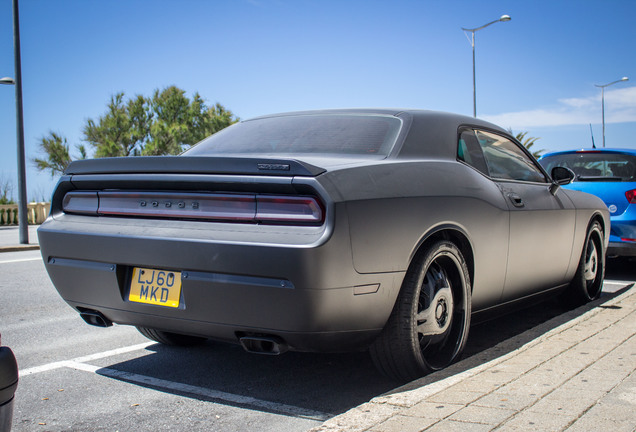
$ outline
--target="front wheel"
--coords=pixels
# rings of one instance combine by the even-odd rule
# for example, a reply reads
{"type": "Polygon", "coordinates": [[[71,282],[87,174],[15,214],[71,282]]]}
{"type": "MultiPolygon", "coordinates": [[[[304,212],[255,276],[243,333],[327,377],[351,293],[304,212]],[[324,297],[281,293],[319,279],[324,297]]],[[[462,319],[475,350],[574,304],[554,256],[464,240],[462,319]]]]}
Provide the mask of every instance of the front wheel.
{"type": "Polygon", "coordinates": [[[600,297],[603,283],[605,267],[605,256],[603,248],[603,232],[599,223],[595,222],[589,226],[577,271],[573,279],[567,288],[560,297],[561,303],[568,308],[573,308],[584,304],[600,297]]]}
{"type": "Polygon", "coordinates": [[[471,308],[471,287],[468,269],[461,251],[451,241],[441,240],[417,254],[407,272],[399,295],[391,315],[380,335],[370,348],[370,353],[377,368],[386,375],[399,381],[409,381],[445,367],[459,358],[467,340],[470,322],[471,308]]]}

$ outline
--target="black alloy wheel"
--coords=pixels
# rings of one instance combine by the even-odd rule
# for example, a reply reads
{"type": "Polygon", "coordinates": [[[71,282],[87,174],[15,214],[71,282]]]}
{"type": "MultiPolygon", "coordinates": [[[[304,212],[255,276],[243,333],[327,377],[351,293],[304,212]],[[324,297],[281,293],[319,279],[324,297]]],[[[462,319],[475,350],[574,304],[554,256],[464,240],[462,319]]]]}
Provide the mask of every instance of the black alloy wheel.
{"type": "Polygon", "coordinates": [[[603,232],[598,222],[593,222],[588,229],[577,272],[567,288],[560,297],[561,303],[568,308],[572,308],[580,306],[588,302],[599,298],[601,294],[605,270],[605,256],[603,248],[603,232]]]}
{"type": "Polygon", "coordinates": [[[391,315],[381,334],[369,349],[375,364],[383,374],[400,381],[409,381],[445,367],[459,358],[467,340],[470,323],[471,305],[471,288],[468,268],[460,250],[451,241],[441,240],[417,254],[405,276],[401,290],[391,315]]]}

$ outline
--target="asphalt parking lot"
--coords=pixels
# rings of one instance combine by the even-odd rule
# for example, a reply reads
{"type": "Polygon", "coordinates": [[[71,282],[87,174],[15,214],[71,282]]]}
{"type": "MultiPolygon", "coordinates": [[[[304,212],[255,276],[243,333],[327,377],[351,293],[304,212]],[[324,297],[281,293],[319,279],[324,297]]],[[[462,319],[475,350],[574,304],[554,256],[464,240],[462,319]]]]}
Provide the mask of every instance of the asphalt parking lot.
{"type": "MultiPolygon", "coordinates": [[[[37,251],[6,252],[0,255],[0,269],[4,276],[0,284],[4,300],[0,305],[0,329],[3,343],[12,347],[19,363],[21,376],[15,402],[14,431],[105,430],[135,430],[304,431],[320,424],[327,419],[391,390],[399,384],[379,376],[366,353],[328,355],[290,353],[277,357],[249,355],[237,346],[209,342],[201,346],[189,348],[166,347],[148,341],[133,328],[118,326],[104,329],[88,326],[59,298],[47,276],[37,251]]],[[[465,356],[474,355],[562,313],[556,302],[544,302],[522,311],[473,326],[465,356]]],[[[632,263],[611,260],[609,265],[605,287],[610,291],[636,279],[632,263]]]]}

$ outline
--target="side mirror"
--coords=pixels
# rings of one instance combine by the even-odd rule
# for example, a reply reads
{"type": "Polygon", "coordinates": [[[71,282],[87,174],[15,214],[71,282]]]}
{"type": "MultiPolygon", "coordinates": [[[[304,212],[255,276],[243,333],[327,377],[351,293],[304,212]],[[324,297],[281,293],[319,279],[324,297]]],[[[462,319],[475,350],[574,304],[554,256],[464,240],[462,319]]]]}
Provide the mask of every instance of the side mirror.
{"type": "Polygon", "coordinates": [[[553,183],[550,187],[550,192],[554,195],[560,186],[570,184],[576,177],[574,172],[568,168],[559,166],[555,167],[551,170],[551,175],[553,183]]]}

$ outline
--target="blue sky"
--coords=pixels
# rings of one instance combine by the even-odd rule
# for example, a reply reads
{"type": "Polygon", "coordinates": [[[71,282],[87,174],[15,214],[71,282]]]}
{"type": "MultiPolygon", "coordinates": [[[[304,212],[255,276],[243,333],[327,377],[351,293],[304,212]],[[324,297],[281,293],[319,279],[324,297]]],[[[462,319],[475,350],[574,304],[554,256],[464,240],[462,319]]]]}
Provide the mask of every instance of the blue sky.
{"type": "MultiPolygon", "coordinates": [[[[590,123],[598,146],[602,142],[600,89],[595,87],[627,76],[632,79],[605,89],[607,147],[636,147],[636,30],[636,0],[537,0],[533,1],[383,0],[20,0],[25,140],[27,159],[39,156],[38,140],[52,131],[65,135],[72,146],[81,142],[84,121],[103,115],[110,96],[122,90],[128,97],[175,85],[191,95],[198,91],[209,104],[219,102],[243,119],[263,114],[293,110],[347,107],[392,107],[434,109],[472,115],[472,60],[470,43],[460,27],[475,28],[508,13],[513,20],[495,24],[476,33],[477,91],[477,115],[502,126],[540,138],[534,147],[551,150],[591,146],[590,123]]],[[[0,179],[17,185],[14,87],[0,85],[0,179]]],[[[0,77],[14,75],[11,0],[0,0],[0,77]]],[[[38,171],[27,160],[27,186],[29,199],[48,199],[57,179],[38,171]]]]}

